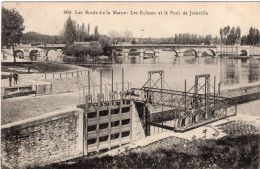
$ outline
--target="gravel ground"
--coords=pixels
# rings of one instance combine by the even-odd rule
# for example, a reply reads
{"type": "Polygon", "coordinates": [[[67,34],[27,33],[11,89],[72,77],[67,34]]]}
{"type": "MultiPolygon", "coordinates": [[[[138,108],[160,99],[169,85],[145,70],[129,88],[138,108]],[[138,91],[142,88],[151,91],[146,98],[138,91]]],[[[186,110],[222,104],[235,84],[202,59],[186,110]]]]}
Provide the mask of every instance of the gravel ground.
{"type": "Polygon", "coordinates": [[[72,93],[67,93],[52,95],[36,96],[38,97],[31,96],[19,97],[11,99],[2,100],[1,103],[1,125],[14,122],[17,121],[38,116],[46,113],[71,107],[76,107],[76,106],[79,102],[79,93],[74,92],[72,93]]]}

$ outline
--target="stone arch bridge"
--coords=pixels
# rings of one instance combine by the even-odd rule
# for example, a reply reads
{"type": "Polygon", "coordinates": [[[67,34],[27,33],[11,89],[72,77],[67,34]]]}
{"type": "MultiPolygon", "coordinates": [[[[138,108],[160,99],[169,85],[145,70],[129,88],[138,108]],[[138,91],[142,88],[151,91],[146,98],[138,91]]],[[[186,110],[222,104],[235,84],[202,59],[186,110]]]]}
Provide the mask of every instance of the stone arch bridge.
{"type": "MultiPolygon", "coordinates": [[[[19,46],[15,47],[15,53],[16,57],[22,58],[26,58],[31,60],[33,61],[37,60],[38,57],[42,57],[41,58],[40,60],[45,59],[49,56],[49,52],[52,51],[62,50],[61,51],[62,53],[65,46],[64,44],[58,44],[60,45],[56,45],[40,46],[19,46]]],[[[13,50],[11,49],[1,49],[3,50],[11,55],[13,55],[13,50]]]]}
{"type": "Polygon", "coordinates": [[[189,50],[194,52],[196,58],[197,57],[202,57],[202,54],[205,52],[212,55],[214,57],[220,56],[223,55],[232,55],[253,56],[260,56],[260,47],[258,46],[248,46],[234,45],[230,46],[226,45],[189,45],[159,44],[149,44],[151,45],[143,44],[137,44],[133,45],[129,44],[131,45],[117,45],[111,46],[112,52],[113,53],[117,51],[123,51],[123,50],[127,52],[132,49],[136,49],[144,51],[149,48],[154,50],[155,51],[159,49],[166,49],[169,51],[173,51],[177,57],[183,57],[185,52],[189,50]]]}

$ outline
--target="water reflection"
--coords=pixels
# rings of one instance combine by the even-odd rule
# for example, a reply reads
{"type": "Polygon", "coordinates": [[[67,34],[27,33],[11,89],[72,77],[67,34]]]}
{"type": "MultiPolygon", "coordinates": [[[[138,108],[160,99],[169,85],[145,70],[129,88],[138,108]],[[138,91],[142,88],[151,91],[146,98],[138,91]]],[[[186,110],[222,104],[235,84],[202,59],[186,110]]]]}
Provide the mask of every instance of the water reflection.
{"type": "Polygon", "coordinates": [[[220,61],[221,69],[220,73],[221,75],[221,84],[226,85],[231,85],[238,84],[240,82],[240,78],[239,73],[240,73],[239,69],[241,66],[241,60],[237,59],[224,59],[220,61]]]}
{"type": "Polygon", "coordinates": [[[248,79],[249,83],[250,83],[254,82],[259,81],[259,73],[260,75],[259,71],[260,73],[259,65],[259,61],[249,60],[249,72],[248,79]]]}
{"type": "MultiPolygon", "coordinates": [[[[161,51],[158,53],[158,57],[145,58],[141,56],[129,56],[125,55],[116,57],[112,61],[111,68],[115,69],[115,78],[117,77],[121,77],[120,70],[123,66],[125,69],[125,77],[126,81],[132,82],[132,87],[140,87],[146,82],[147,78],[147,72],[153,70],[164,70],[165,74],[165,79],[172,89],[178,89],[182,90],[184,82],[186,78],[191,88],[194,82],[194,76],[198,74],[210,74],[212,79],[215,74],[217,82],[219,82],[223,85],[232,85],[242,83],[250,83],[260,81],[260,64],[258,60],[252,59],[246,60],[234,59],[230,59],[206,57],[197,58],[194,56],[185,56],[181,58],[176,57],[175,53],[172,51],[161,51]]],[[[114,79],[120,81],[120,78],[118,79],[114,79]]]]}

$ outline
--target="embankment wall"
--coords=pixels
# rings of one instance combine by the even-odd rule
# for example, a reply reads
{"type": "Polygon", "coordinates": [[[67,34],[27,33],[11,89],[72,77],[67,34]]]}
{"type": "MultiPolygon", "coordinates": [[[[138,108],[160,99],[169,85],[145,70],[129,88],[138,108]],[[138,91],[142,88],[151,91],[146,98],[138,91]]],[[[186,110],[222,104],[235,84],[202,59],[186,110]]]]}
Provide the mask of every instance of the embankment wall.
{"type": "MultiPolygon", "coordinates": [[[[49,113],[33,118],[11,123],[1,126],[1,144],[2,166],[6,166],[12,168],[24,168],[28,166],[43,165],[65,161],[80,157],[83,155],[83,143],[89,138],[83,138],[83,116],[86,112],[82,109],[72,108],[70,109],[66,109],[49,113]]],[[[133,128],[132,137],[132,141],[144,138],[145,137],[140,116],[134,105],[132,111],[131,121],[133,128]]],[[[84,147],[84,154],[87,155],[86,147],[84,147]]],[[[85,125],[85,132],[88,124],[85,125]]]]}

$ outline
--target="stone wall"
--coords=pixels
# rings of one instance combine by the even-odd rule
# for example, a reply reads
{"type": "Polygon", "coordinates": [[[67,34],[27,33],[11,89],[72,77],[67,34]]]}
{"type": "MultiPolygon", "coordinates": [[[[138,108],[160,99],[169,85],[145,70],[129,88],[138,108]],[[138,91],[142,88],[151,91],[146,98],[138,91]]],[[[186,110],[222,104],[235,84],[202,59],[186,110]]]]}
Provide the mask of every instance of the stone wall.
{"type": "MultiPolygon", "coordinates": [[[[24,168],[28,166],[43,165],[64,161],[83,156],[83,115],[84,111],[83,109],[72,108],[49,113],[36,117],[8,124],[1,126],[1,145],[2,165],[12,168],[24,168]]],[[[132,133],[131,137],[133,141],[145,138],[144,125],[144,116],[143,114],[144,104],[137,105],[132,101],[131,118],[132,133]]],[[[87,155],[86,145],[85,147],[84,154],[87,155]]]]}
{"type": "Polygon", "coordinates": [[[34,118],[13,123],[8,124],[1,127],[1,145],[2,163],[6,166],[13,168],[23,168],[26,166],[39,165],[43,165],[52,163],[71,159],[82,155],[82,128],[83,110],[79,109],[68,109],[60,111],[53,112],[34,118]]]}

